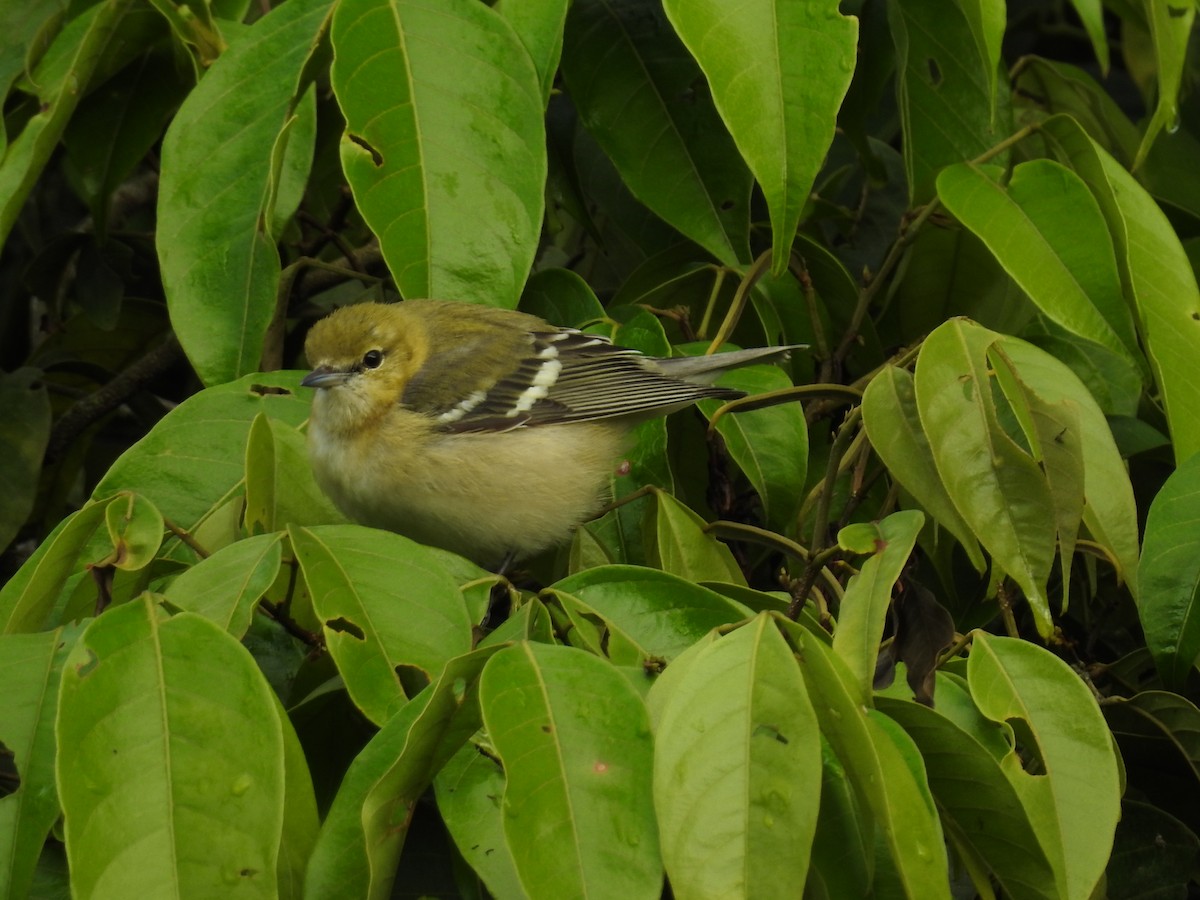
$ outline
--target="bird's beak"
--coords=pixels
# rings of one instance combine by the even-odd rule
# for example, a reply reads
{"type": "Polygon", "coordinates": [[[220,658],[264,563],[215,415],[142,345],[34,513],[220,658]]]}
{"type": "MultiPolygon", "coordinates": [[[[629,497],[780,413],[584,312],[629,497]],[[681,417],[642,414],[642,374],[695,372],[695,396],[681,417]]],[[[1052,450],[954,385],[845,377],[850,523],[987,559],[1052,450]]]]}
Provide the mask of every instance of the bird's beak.
{"type": "Polygon", "coordinates": [[[316,388],[328,388],[343,384],[351,377],[349,372],[334,369],[326,365],[316,367],[316,368],[303,378],[301,386],[316,388]]]}

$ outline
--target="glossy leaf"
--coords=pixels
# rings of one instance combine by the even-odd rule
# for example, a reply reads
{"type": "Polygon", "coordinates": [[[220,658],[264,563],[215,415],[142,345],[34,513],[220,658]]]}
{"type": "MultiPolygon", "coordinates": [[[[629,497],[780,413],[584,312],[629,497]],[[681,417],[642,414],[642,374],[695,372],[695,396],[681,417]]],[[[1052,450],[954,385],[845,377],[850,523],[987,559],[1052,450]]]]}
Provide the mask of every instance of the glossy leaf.
{"type": "MultiPolygon", "coordinates": [[[[240,491],[244,477],[245,446],[251,423],[259,411],[297,427],[308,417],[309,399],[297,390],[300,373],[259,373],[230,384],[201,391],[176,407],[114,463],[93,492],[93,497],[107,497],[123,489],[137,490],[178,527],[193,531],[240,491]]],[[[306,467],[291,472],[291,478],[311,479],[311,474],[306,467]]]]}
{"type": "Polygon", "coordinates": [[[523,892],[504,834],[501,805],[505,782],[504,770],[498,761],[477,744],[468,741],[441,769],[434,778],[438,809],[449,832],[461,854],[494,897],[520,897],[523,892]]]}
{"type": "Polygon", "coordinates": [[[1001,761],[1002,768],[1019,795],[1054,872],[1059,896],[1081,900],[1090,897],[1105,868],[1119,813],[1120,789],[1117,760],[1109,731],[1089,689],[1066,664],[1047,651],[1028,642],[975,632],[967,671],[971,694],[982,713],[993,721],[1011,723],[1027,757],[1024,766],[1015,749],[1001,761]]]}
{"type": "Polygon", "coordinates": [[[73,894],[104,897],[222,894],[234,887],[247,896],[276,896],[276,864],[283,826],[284,746],[275,700],[252,658],[237,641],[205,619],[185,613],[168,620],[149,595],[103,614],[90,625],[71,652],[62,679],[56,732],[58,745],[58,788],[63,810],[73,894]]]}
{"type": "MultiPolygon", "coordinates": [[[[716,429],[724,441],[726,452],[746,476],[762,501],[764,518],[768,527],[782,533],[795,532],[808,469],[808,430],[800,404],[789,403],[723,416],[717,422],[716,429]]],[[[719,385],[755,395],[792,387],[791,380],[783,370],[774,366],[754,366],[726,373],[719,381],[719,385]]],[[[698,407],[709,418],[721,404],[717,401],[704,401],[698,407]]]]}
{"type": "Polygon", "coordinates": [[[571,576],[558,582],[550,589],[554,594],[570,596],[584,610],[601,618],[612,632],[639,649],[643,655],[672,659],[713,628],[738,621],[751,615],[747,608],[708,589],[669,574],[646,568],[627,566],[601,566],[571,576]]]}
{"type": "Polygon", "coordinates": [[[123,491],[114,496],[105,506],[105,520],[113,551],[101,564],[127,570],[136,570],[147,566],[155,557],[161,545],[164,531],[163,515],[146,498],[133,492],[123,491]]]}
{"type": "Polygon", "coordinates": [[[270,418],[260,411],[252,423],[246,445],[246,497],[244,519],[246,530],[252,533],[277,530],[289,526],[335,523],[346,520],[311,477],[305,438],[295,428],[284,422],[270,418]]]}
{"type": "Polygon", "coordinates": [[[1200,508],[1197,502],[1200,491],[1200,453],[1177,467],[1152,501],[1146,522],[1145,539],[1138,577],[1138,613],[1149,649],[1166,685],[1183,687],[1200,653],[1200,508]]]}
{"type": "Polygon", "coordinates": [[[792,653],[769,615],[761,614],[753,621],[703,648],[673,685],[657,717],[654,763],[654,793],[663,857],[674,895],[681,897],[792,897],[806,878],[820,801],[820,747],[816,718],[792,653]]]}
{"type": "Polygon", "coordinates": [[[499,0],[492,7],[507,19],[531,58],[538,73],[543,103],[549,100],[557,71],[562,49],[564,27],[569,4],[566,0],[499,0]]]}
{"type": "Polygon", "coordinates": [[[565,83],[583,123],[608,156],[635,197],[665,221],[729,266],[748,261],[748,234],[751,175],[719,117],[710,95],[693,87],[702,74],[659,10],[641,3],[580,0],[571,5],[564,42],[562,71],[565,83]]]}
{"type": "Polygon", "coordinates": [[[833,138],[838,110],[850,83],[856,55],[857,19],[839,14],[836,4],[798,4],[780,0],[757,0],[737,6],[736,14],[720,0],[666,0],[664,6],[672,25],[704,73],[712,93],[713,102],[765,196],[772,227],[773,270],[778,275],[786,270],[800,215],[833,138]]]}
{"type": "Polygon", "coordinates": [[[895,512],[879,522],[849,525],[838,533],[838,545],[852,552],[872,554],[848,583],[840,603],[837,628],[834,635],[833,647],[853,679],[859,702],[865,705],[869,702],[886,616],[892,600],[892,590],[911,554],[926,517],[919,510],[895,512]]]}
{"type": "Polygon", "coordinates": [[[480,682],[480,702],[487,731],[504,765],[506,780],[503,802],[504,833],[523,887],[532,898],[572,895],[621,898],[658,898],[662,889],[662,873],[651,793],[652,745],[646,707],[621,674],[605,662],[589,654],[569,648],[524,643],[504,649],[490,660],[480,682]],[[548,855],[544,848],[552,843],[557,852],[548,855]]]}
{"type": "Polygon", "coordinates": [[[986,565],[977,540],[955,506],[938,473],[932,450],[922,426],[917,408],[913,376],[905,370],[889,365],[872,379],[863,395],[862,405],[864,426],[872,442],[872,447],[891,473],[930,515],[957,539],[978,571],[983,572],[986,565]]]}
{"type": "Polygon", "coordinates": [[[553,268],[540,270],[531,276],[525,286],[520,305],[521,310],[540,317],[555,325],[581,328],[604,318],[605,312],[591,287],[574,270],[553,268]]]}
{"type": "Polygon", "coordinates": [[[1185,697],[1174,693],[1153,690],[1141,692],[1129,698],[1112,697],[1101,707],[1109,726],[1122,744],[1129,737],[1163,742],[1174,750],[1195,779],[1200,779],[1200,709],[1185,697]]]}
{"type": "Polygon", "coordinates": [[[398,669],[412,666],[435,678],[448,660],[471,649],[471,625],[461,591],[454,580],[422,546],[399,535],[353,525],[290,529],[292,545],[312,598],[313,609],[322,623],[326,646],[333,657],[355,703],[372,722],[381,726],[408,700],[398,669]]]}
{"type": "Polygon", "coordinates": [[[1121,165],[1086,135],[1072,119],[1056,115],[1042,127],[1058,154],[1067,160],[1088,185],[1103,212],[1116,247],[1118,265],[1126,294],[1136,306],[1139,331],[1168,418],[1176,463],[1184,462],[1200,449],[1200,373],[1192,362],[1200,356],[1200,293],[1195,274],[1171,224],[1154,200],[1121,165]]]}
{"type": "Polygon", "coordinates": [[[194,368],[207,385],[231,381],[258,369],[264,336],[276,308],[281,263],[269,229],[273,148],[299,98],[301,73],[329,11],[329,0],[300,0],[283,5],[260,19],[215,62],[172,121],[163,144],[163,177],[159,193],[157,249],[173,327],[194,368]],[[231,95],[239,98],[236,106],[226,101],[231,95]]]}
{"type": "Polygon", "coordinates": [[[957,691],[969,708],[972,701],[958,685],[942,683],[938,694],[939,706],[935,710],[917,703],[879,698],[879,710],[897,721],[918,745],[950,842],[961,851],[975,854],[1009,897],[1050,900],[1059,896],[1054,887],[1054,874],[1018,792],[1005,776],[1000,763],[971,732],[940,713],[940,706],[949,701],[948,692],[957,691]]]}
{"type": "Polygon", "coordinates": [[[953,320],[935,330],[922,345],[915,374],[916,398],[921,420],[930,441],[939,474],[958,511],[999,566],[1012,575],[1030,602],[1040,630],[1047,635],[1051,627],[1046,588],[1055,549],[1055,526],[1049,489],[1039,464],[1003,431],[996,416],[986,350],[999,336],[964,320],[953,320]]]}
{"type": "Polygon", "coordinates": [[[949,898],[944,840],[918,751],[893,722],[858,703],[854,681],[837,656],[804,630],[791,629],[792,640],[798,644],[801,670],[824,737],[842,762],[861,807],[867,811],[887,848],[908,897],[949,898]]]}
{"type": "Polygon", "coordinates": [[[307,898],[346,896],[383,899],[392,896],[392,886],[413,809],[438,768],[457,751],[480,724],[476,692],[479,673],[496,648],[470,652],[449,662],[439,678],[388,720],[355,759],[343,779],[312,854],[306,880],[307,898]]]}
{"type": "Polygon", "coordinates": [[[37,634],[0,636],[0,678],[6,689],[0,693],[0,741],[10,754],[19,782],[16,790],[0,799],[0,898],[28,897],[41,847],[59,814],[54,772],[54,727],[63,663],[79,631],[58,629],[37,634]]]}
{"type": "Polygon", "coordinates": [[[376,235],[400,292],[407,297],[444,297],[515,308],[535,253],[541,223],[546,167],[542,88],[533,61],[506,18],[483,4],[353,0],[339,3],[333,18],[332,86],[347,123],[341,146],[342,163],[360,211],[376,235]]]}
{"type": "Polygon", "coordinates": [[[983,168],[967,165],[950,166],[937,176],[938,196],[949,211],[984,241],[998,260],[1044,314],[1068,330],[1135,361],[1139,356],[1131,317],[1121,293],[1121,285],[1106,223],[1085,184],[1073,172],[1050,160],[1037,160],[1017,165],[1007,186],[1000,186],[983,168]]]}
{"type": "Polygon", "coordinates": [[[726,582],[745,585],[745,578],[728,547],[704,531],[704,520],[673,496],[662,491],[654,491],[646,505],[647,520],[643,528],[648,565],[693,582],[707,581],[726,582]]]}
{"type": "Polygon", "coordinates": [[[971,24],[958,3],[944,3],[939,0],[921,0],[888,5],[888,18],[896,51],[896,85],[903,133],[904,155],[911,202],[921,205],[934,195],[934,181],[942,167],[978,158],[1010,131],[1007,104],[998,104],[992,89],[996,80],[972,32],[971,24]]]}
{"type": "Polygon", "coordinates": [[[181,573],[165,590],[164,596],[173,607],[203,616],[238,638],[242,637],[249,627],[255,606],[274,582],[279,572],[282,558],[282,533],[273,533],[248,538],[224,548],[181,573]]]}
{"type": "Polygon", "coordinates": [[[1145,9],[1154,48],[1156,67],[1156,103],[1144,133],[1133,168],[1140,166],[1163,129],[1173,132],[1179,129],[1179,98],[1186,62],[1187,48],[1195,16],[1195,7],[1187,4],[1175,4],[1163,3],[1149,3],[1145,9]]]}

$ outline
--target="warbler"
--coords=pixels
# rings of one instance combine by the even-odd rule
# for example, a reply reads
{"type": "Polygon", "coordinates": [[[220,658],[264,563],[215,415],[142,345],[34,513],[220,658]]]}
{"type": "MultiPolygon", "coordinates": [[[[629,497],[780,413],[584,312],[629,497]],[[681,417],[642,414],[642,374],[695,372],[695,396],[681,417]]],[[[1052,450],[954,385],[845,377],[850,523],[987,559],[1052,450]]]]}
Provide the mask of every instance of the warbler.
{"type": "Polygon", "coordinates": [[[393,304],[365,303],[340,308],[311,328],[304,349],[312,370],[300,384],[316,389],[308,429],[309,454],[317,483],[350,519],[455,552],[486,566],[528,557],[568,539],[575,527],[598,512],[632,425],[706,398],[737,398],[744,394],[708,383],[726,369],[782,358],[792,347],[750,349],[702,357],[656,359],[579,330],[557,327],[526,313],[453,301],[409,300],[393,304]]]}

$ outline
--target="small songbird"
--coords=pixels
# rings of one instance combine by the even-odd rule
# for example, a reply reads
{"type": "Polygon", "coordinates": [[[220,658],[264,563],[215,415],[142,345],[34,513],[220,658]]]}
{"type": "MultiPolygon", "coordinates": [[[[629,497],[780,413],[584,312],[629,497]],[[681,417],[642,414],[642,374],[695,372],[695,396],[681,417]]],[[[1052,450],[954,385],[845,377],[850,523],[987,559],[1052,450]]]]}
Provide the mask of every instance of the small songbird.
{"type": "Polygon", "coordinates": [[[744,394],[708,383],[727,369],[784,358],[792,347],[749,349],[710,356],[657,359],[612,344],[605,338],[554,325],[521,312],[448,301],[412,300],[393,304],[367,303],[340,308],[311,328],[304,348],[312,370],[300,384],[317,389],[308,428],[309,455],[318,484],[349,518],[461,554],[485,566],[527,557],[566,540],[574,528],[599,511],[630,428],[642,420],[683,408],[702,398],[737,398],[744,394]]]}

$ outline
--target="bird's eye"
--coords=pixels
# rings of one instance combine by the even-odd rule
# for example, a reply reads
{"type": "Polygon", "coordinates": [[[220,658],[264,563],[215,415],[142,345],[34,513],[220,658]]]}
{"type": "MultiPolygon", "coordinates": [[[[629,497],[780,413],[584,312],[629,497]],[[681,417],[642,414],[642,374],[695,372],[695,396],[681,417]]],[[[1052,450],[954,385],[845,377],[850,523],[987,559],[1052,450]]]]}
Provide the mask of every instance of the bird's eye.
{"type": "Polygon", "coordinates": [[[362,365],[368,369],[374,369],[379,367],[382,363],[384,356],[383,352],[377,349],[373,349],[366,352],[362,360],[362,365]]]}

